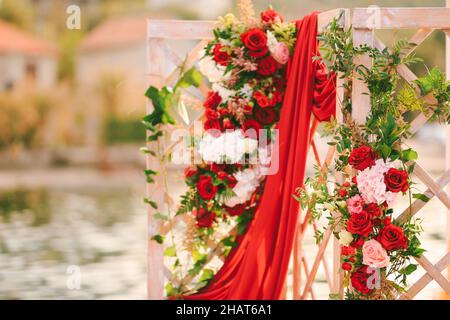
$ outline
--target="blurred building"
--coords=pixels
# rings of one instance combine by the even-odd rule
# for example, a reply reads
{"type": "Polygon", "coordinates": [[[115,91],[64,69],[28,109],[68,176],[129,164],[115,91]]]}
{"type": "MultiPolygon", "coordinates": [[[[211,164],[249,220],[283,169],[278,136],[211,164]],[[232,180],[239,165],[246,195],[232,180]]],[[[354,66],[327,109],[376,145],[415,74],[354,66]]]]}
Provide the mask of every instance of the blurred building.
{"type": "Polygon", "coordinates": [[[126,17],[111,19],[101,24],[86,36],[80,45],[77,63],[77,82],[82,86],[94,86],[103,78],[108,75],[120,76],[125,84],[132,85],[145,86],[146,80],[146,18],[140,16],[136,17],[126,17]]]}
{"type": "Polygon", "coordinates": [[[0,20],[0,91],[11,89],[16,86],[24,82],[35,85],[39,88],[48,88],[55,84],[57,75],[57,47],[53,44],[34,35],[30,34],[7,22],[0,20]]]}

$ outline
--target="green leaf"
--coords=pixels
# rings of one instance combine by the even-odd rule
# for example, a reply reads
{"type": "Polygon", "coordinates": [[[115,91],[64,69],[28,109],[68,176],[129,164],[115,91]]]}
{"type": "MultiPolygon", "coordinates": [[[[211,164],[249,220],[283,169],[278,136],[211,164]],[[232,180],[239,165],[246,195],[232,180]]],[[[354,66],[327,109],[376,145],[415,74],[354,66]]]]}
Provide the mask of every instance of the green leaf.
{"type": "Polygon", "coordinates": [[[141,146],[140,151],[145,154],[149,154],[155,157],[156,155],[156,153],[152,150],[151,150],[146,147],[142,147],[141,146]]]}
{"type": "Polygon", "coordinates": [[[415,161],[418,159],[418,153],[415,151],[411,149],[407,149],[402,151],[402,158],[404,162],[415,161]]]}
{"type": "Polygon", "coordinates": [[[150,86],[147,90],[145,94],[152,102],[154,110],[151,114],[147,115],[143,119],[143,121],[147,122],[153,126],[160,124],[175,124],[175,120],[171,117],[169,113],[169,109],[171,105],[174,98],[174,92],[170,89],[168,87],[164,87],[159,90],[156,87],[150,86]]]}
{"type": "Polygon", "coordinates": [[[163,132],[161,131],[157,131],[157,132],[153,134],[148,136],[147,139],[148,142],[153,142],[157,140],[157,139],[163,135],[163,132]]]}
{"type": "Polygon", "coordinates": [[[390,155],[392,150],[388,145],[384,144],[383,143],[380,147],[380,150],[382,155],[384,159],[387,159],[390,155]]]}
{"type": "Polygon", "coordinates": [[[177,294],[177,290],[173,287],[172,283],[168,282],[165,287],[166,295],[170,297],[171,296],[173,296],[177,294]]]}
{"type": "Polygon", "coordinates": [[[411,264],[407,266],[406,267],[401,269],[399,272],[401,274],[405,275],[409,275],[415,271],[417,270],[417,265],[413,264],[411,264]]]}
{"type": "Polygon", "coordinates": [[[418,199],[424,202],[427,202],[431,199],[424,194],[418,193],[416,193],[412,195],[413,198],[418,199]]]}
{"type": "Polygon", "coordinates": [[[162,244],[163,244],[165,238],[164,237],[164,236],[158,234],[153,236],[150,239],[157,242],[157,243],[162,244]]]}
{"type": "Polygon", "coordinates": [[[433,91],[433,89],[437,88],[443,81],[444,77],[441,71],[438,67],[434,67],[429,73],[429,74],[416,80],[415,81],[415,82],[419,87],[422,95],[424,96],[428,94],[433,91]]]}
{"type": "Polygon", "coordinates": [[[157,203],[154,201],[147,198],[144,198],[144,203],[145,203],[149,204],[152,208],[157,209],[158,207],[157,203]]]}
{"type": "Polygon", "coordinates": [[[175,257],[176,255],[176,250],[174,246],[172,246],[167,248],[166,248],[164,252],[164,256],[169,257],[175,257]]]}
{"type": "Polygon", "coordinates": [[[183,77],[180,78],[175,86],[175,92],[177,88],[186,88],[190,86],[197,87],[200,85],[203,76],[202,75],[195,67],[192,67],[181,76],[183,77]]]}
{"type": "Polygon", "coordinates": [[[222,240],[222,242],[224,246],[234,247],[238,244],[234,241],[234,236],[229,236],[222,240]]]}
{"type": "Polygon", "coordinates": [[[214,276],[214,271],[210,269],[204,269],[201,276],[199,278],[199,282],[206,282],[211,280],[214,276]]]}
{"type": "Polygon", "coordinates": [[[158,212],[159,213],[155,213],[153,216],[155,219],[164,221],[168,221],[169,219],[169,217],[168,216],[158,212]]]}

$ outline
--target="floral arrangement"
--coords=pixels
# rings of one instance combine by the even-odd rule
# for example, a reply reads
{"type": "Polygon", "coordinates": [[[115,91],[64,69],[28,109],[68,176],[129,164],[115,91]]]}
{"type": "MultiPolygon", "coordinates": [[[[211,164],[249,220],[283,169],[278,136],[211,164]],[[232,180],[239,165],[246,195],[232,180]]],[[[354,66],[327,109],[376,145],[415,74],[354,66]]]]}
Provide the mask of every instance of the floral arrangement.
{"type": "MultiPolygon", "coordinates": [[[[220,265],[214,258],[225,257],[236,244],[236,237],[244,233],[253,216],[257,202],[262,193],[265,177],[270,170],[271,154],[275,147],[276,124],[279,118],[285,87],[285,77],[286,67],[296,41],[296,28],[294,23],[284,22],[282,16],[271,8],[260,14],[260,20],[252,17],[253,8],[242,4],[241,13],[246,11],[246,16],[239,21],[231,14],[219,18],[213,31],[214,37],[205,47],[197,69],[190,69],[182,77],[182,83],[174,88],[149,89],[147,94],[157,109],[143,120],[152,134],[149,138],[156,142],[162,134],[158,124],[175,124],[168,110],[178,93],[175,89],[199,85],[198,71],[210,81],[211,87],[203,103],[203,123],[204,133],[199,137],[192,137],[189,145],[194,161],[185,170],[185,181],[188,187],[187,192],[183,195],[175,216],[182,216],[186,224],[185,237],[181,240],[171,236],[171,242],[165,251],[165,256],[172,261],[172,274],[166,286],[167,296],[175,297],[194,292],[208,283],[220,265]]],[[[174,217],[157,213],[158,218],[170,222],[174,217]]],[[[165,243],[165,236],[155,235],[152,239],[160,243],[165,243]]],[[[146,176],[152,181],[156,172],[147,169],[146,176]]],[[[155,208],[155,203],[150,199],[146,201],[155,208]]]]}
{"type": "Polygon", "coordinates": [[[229,215],[238,216],[245,214],[252,214],[252,209],[261,190],[260,185],[264,175],[264,167],[270,163],[270,157],[271,131],[278,120],[285,86],[285,74],[286,64],[295,43],[296,30],[294,24],[283,22],[283,17],[271,8],[261,14],[261,20],[255,25],[248,25],[240,22],[231,14],[219,18],[214,31],[214,39],[209,42],[204,50],[204,55],[199,64],[199,71],[207,77],[212,87],[204,102],[204,125],[205,134],[195,146],[202,160],[199,164],[186,168],[186,182],[190,188],[184,197],[179,213],[193,212],[202,228],[214,228],[214,221],[227,220],[229,215]],[[269,133],[262,147],[260,131],[265,129],[269,133]],[[249,161],[256,152],[256,161],[249,161]]]}
{"type": "MultiPolygon", "coordinates": [[[[298,189],[296,197],[304,208],[309,210],[311,219],[319,221],[325,214],[328,225],[341,245],[341,268],[344,273],[345,294],[347,299],[394,299],[407,288],[407,276],[416,270],[417,266],[410,259],[420,257],[423,251],[418,237],[421,231],[420,220],[414,219],[411,210],[412,197],[425,202],[429,200],[423,193],[413,193],[414,185],[411,177],[418,154],[410,148],[403,148],[403,141],[410,136],[411,113],[416,114],[425,113],[429,118],[449,123],[449,83],[438,69],[434,69],[426,76],[417,80],[413,86],[399,81],[398,66],[419,62],[419,58],[403,53],[412,46],[405,41],[400,41],[390,50],[380,50],[364,46],[353,47],[351,31],[341,30],[335,19],[319,37],[325,61],[331,70],[341,75],[344,80],[345,95],[342,102],[344,123],[339,125],[334,121],[324,127],[324,134],[332,137],[329,144],[335,147],[339,154],[334,165],[338,178],[334,181],[329,178],[329,171],[318,169],[315,177],[306,179],[304,187],[298,189]],[[371,111],[364,125],[359,125],[351,118],[352,104],[351,96],[352,80],[356,74],[367,84],[371,100],[371,111]],[[401,215],[395,218],[393,208],[396,198],[407,195],[411,206],[401,215]],[[356,56],[368,53],[374,62],[372,69],[353,64],[356,56]],[[424,98],[434,95],[433,104],[424,98]],[[328,189],[330,181],[335,189],[328,189]]],[[[317,231],[316,236],[318,243],[323,238],[323,231],[317,231]]]]}

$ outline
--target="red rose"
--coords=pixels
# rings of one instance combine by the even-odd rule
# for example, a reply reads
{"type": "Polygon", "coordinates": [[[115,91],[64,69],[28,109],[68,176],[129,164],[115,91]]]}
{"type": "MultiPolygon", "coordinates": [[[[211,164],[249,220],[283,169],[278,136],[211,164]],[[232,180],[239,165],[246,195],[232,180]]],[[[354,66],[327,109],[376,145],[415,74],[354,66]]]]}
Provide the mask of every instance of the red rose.
{"type": "Polygon", "coordinates": [[[237,182],[236,178],[232,175],[228,175],[230,176],[227,176],[227,183],[230,188],[234,188],[236,186],[237,182]]]}
{"type": "Polygon", "coordinates": [[[269,56],[259,61],[258,65],[258,69],[257,71],[260,75],[265,76],[269,76],[273,74],[277,71],[277,63],[273,57],[269,56]]]}
{"type": "Polygon", "coordinates": [[[387,224],[384,228],[380,230],[377,240],[381,243],[383,247],[387,250],[406,249],[407,247],[407,238],[405,237],[403,229],[393,224],[387,224]]]}
{"type": "Polygon", "coordinates": [[[212,226],[213,222],[215,221],[216,215],[212,212],[207,211],[203,208],[199,208],[199,209],[194,208],[192,212],[196,218],[198,227],[208,228],[212,226]]]}
{"type": "Polygon", "coordinates": [[[362,238],[358,238],[360,239],[355,240],[351,243],[351,247],[355,248],[356,249],[357,249],[363,246],[364,242],[364,239],[362,238]]]}
{"type": "Polygon", "coordinates": [[[244,106],[244,113],[247,114],[251,114],[253,109],[252,105],[247,104],[247,105],[244,106]]]}
{"type": "Polygon", "coordinates": [[[282,100],[282,95],[277,91],[276,91],[272,93],[272,97],[269,101],[269,105],[272,106],[276,106],[276,104],[281,102],[282,100]]]}
{"type": "Polygon", "coordinates": [[[259,122],[254,119],[249,119],[245,121],[242,126],[242,130],[244,131],[246,137],[250,137],[254,139],[257,139],[259,132],[262,128],[262,127],[259,122]]]}
{"type": "Polygon", "coordinates": [[[367,272],[367,266],[364,266],[356,271],[356,272],[352,273],[350,277],[351,281],[352,287],[363,294],[367,294],[371,291],[368,287],[368,280],[370,275],[367,272]]]}
{"type": "Polygon", "coordinates": [[[363,170],[375,164],[375,161],[377,157],[377,153],[374,151],[368,146],[361,146],[361,147],[353,149],[348,159],[348,163],[354,168],[358,170],[363,170]]]}
{"type": "Polygon", "coordinates": [[[382,221],[385,226],[389,225],[393,222],[391,222],[391,217],[385,217],[387,218],[383,219],[383,221],[382,221]]]}
{"type": "Polygon", "coordinates": [[[346,271],[348,271],[352,270],[352,265],[350,263],[346,262],[344,262],[343,264],[342,262],[341,268],[346,271]]]}
{"type": "Polygon", "coordinates": [[[249,51],[249,56],[255,58],[259,58],[263,57],[267,54],[269,50],[268,47],[263,48],[262,50],[258,51],[249,51]]]}
{"type": "Polygon", "coordinates": [[[261,108],[265,108],[269,106],[269,101],[266,95],[260,91],[256,91],[253,95],[253,96],[257,103],[261,108]]]}
{"type": "Polygon", "coordinates": [[[361,235],[359,236],[367,237],[372,231],[373,227],[372,222],[368,213],[364,211],[363,211],[359,213],[354,213],[351,215],[347,225],[347,231],[352,232],[350,233],[361,235]]]}
{"type": "Polygon", "coordinates": [[[230,60],[230,55],[227,50],[226,48],[219,44],[216,44],[213,50],[214,58],[214,59],[218,64],[223,66],[227,66],[230,60]]]}
{"type": "Polygon", "coordinates": [[[391,191],[396,193],[402,191],[400,192],[405,192],[407,191],[409,187],[408,182],[408,175],[406,171],[393,168],[392,168],[385,174],[385,178],[384,181],[387,187],[387,189],[391,191]]]}
{"type": "Polygon", "coordinates": [[[348,192],[344,189],[340,189],[338,192],[338,194],[340,197],[344,197],[347,196],[348,192]]]}
{"type": "Polygon", "coordinates": [[[262,22],[270,23],[279,22],[283,22],[284,20],[282,16],[271,8],[270,8],[265,11],[261,13],[261,18],[262,22]]]}
{"type": "Polygon", "coordinates": [[[265,51],[267,53],[268,50],[267,45],[267,37],[265,33],[262,29],[258,28],[252,28],[241,34],[241,39],[244,45],[249,51],[254,52],[261,52],[265,51]]]}
{"type": "Polygon", "coordinates": [[[226,130],[231,130],[235,129],[235,125],[234,124],[229,118],[225,118],[223,121],[223,129],[226,130]]]}
{"type": "Polygon", "coordinates": [[[370,203],[368,204],[367,204],[364,210],[373,218],[375,218],[381,216],[382,212],[382,211],[376,203],[370,203]]]}
{"type": "Polygon", "coordinates": [[[233,207],[230,207],[224,206],[225,210],[227,211],[230,216],[238,216],[242,214],[245,210],[247,206],[245,202],[244,204],[240,204],[233,207]]]}
{"type": "Polygon", "coordinates": [[[217,110],[220,116],[223,117],[227,116],[229,113],[228,109],[226,108],[220,108],[217,110]]]}
{"type": "Polygon", "coordinates": [[[219,171],[221,172],[217,172],[217,175],[219,179],[227,183],[230,188],[234,188],[234,187],[237,183],[237,181],[236,179],[233,175],[229,175],[225,172],[223,171],[219,171]]]}
{"type": "Polygon", "coordinates": [[[345,256],[354,255],[355,253],[355,248],[354,248],[350,246],[342,246],[341,249],[341,255],[345,256]]]}
{"type": "Polygon", "coordinates": [[[217,193],[218,189],[213,183],[213,180],[211,176],[206,176],[202,175],[199,180],[197,184],[197,189],[200,196],[203,200],[210,200],[214,198],[217,193]]]}
{"type": "Polygon", "coordinates": [[[351,181],[353,181],[351,182],[357,186],[357,178],[358,177],[354,176],[351,181]]]}
{"type": "Polygon", "coordinates": [[[208,120],[204,122],[204,129],[205,131],[209,131],[209,133],[215,137],[219,136],[222,129],[221,126],[220,122],[217,120],[208,120]]]}
{"type": "Polygon", "coordinates": [[[348,188],[352,185],[348,182],[344,182],[342,186],[345,188],[348,188]]]}
{"type": "Polygon", "coordinates": [[[204,105],[205,108],[209,108],[214,109],[222,102],[222,99],[218,93],[213,91],[209,91],[207,95],[206,99],[203,105],[204,105]]]}
{"type": "Polygon", "coordinates": [[[277,111],[272,108],[264,108],[266,109],[259,108],[255,108],[253,112],[254,117],[257,121],[263,125],[269,125],[274,123],[277,119],[277,111]]]}
{"type": "Polygon", "coordinates": [[[218,173],[217,171],[217,175],[219,179],[223,181],[227,178],[228,174],[227,173],[223,171],[219,171],[218,173]]]}
{"type": "Polygon", "coordinates": [[[219,117],[219,113],[213,109],[209,108],[206,108],[205,113],[205,117],[209,120],[217,120],[219,117]]]}
{"type": "Polygon", "coordinates": [[[226,164],[222,164],[212,163],[210,164],[208,169],[212,172],[217,174],[222,171],[225,170],[226,166],[226,164]]]}
{"type": "Polygon", "coordinates": [[[188,178],[189,178],[197,174],[198,172],[197,168],[189,166],[185,168],[185,177],[188,178]]]}

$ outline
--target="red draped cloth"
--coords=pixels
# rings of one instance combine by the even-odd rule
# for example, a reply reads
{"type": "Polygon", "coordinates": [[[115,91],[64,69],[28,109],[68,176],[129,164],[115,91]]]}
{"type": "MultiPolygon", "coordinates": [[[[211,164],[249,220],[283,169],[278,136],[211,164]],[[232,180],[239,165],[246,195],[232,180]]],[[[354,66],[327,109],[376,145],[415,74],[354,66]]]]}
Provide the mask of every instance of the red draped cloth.
{"type": "Polygon", "coordinates": [[[287,274],[289,261],[296,231],[299,208],[299,203],[292,197],[297,187],[303,186],[307,156],[311,138],[316,126],[317,120],[311,125],[312,113],[318,121],[327,121],[335,112],[335,76],[329,77],[324,64],[313,60],[313,56],[318,55],[317,28],[317,13],[313,13],[296,22],[298,33],[295,51],[287,68],[287,85],[279,125],[279,169],[276,174],[267,177],[265,188],[253,221],[244,235],[238,239],[238,246],[234,248],[219,271],[208,285],[197,294],[183,297],[186,299],[223,300],[245,299],[252,300],[280,299],[287,274]]]}

